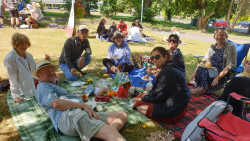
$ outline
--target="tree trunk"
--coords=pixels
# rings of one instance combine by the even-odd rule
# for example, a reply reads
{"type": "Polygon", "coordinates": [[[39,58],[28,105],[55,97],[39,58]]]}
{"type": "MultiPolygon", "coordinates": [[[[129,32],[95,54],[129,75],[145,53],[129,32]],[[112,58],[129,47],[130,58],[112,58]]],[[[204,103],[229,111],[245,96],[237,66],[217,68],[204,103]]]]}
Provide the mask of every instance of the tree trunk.
{"type": "Polygon", "coordinates": [[[202,17],[203,9],[202,6],[199,12],[198,21],[198,25],[197,30],[202,30],[202,17]]]}
{"type": "Polygon", "coordinates": [[[232,25],[232,31],[234,29],[234,25],[235,26],[238,19],[242,11],[242,9],[246,1],[247,0],[243,0],[241,1],[237,1],[237,6],[236,11],[234,17],[234,19],[232,25]]]}
{"type": "Polygon", "coordinates": [[[165,15],[166,13],[166,19],[170,21],[171,21],[172,15],[171,14],[171,10],[170,9],[166,9],[165,15]]]}
{"type": "Polygon", "coordinates": [[[90,6],[87,2],[86,4],[85,9],[86,16],[89,17],[91,15],[90,12],[90,6]]]}
{"type": "Polygon", "coordinates": [[[230,18],[232,10],[232,8],[234,0],[232,0],[230,4],[230,6],[228,10],[227,17],[227,26],[228,32],[232,32],[232,30],[230,26],[230,18]]]}
{"type": "Polygon", "coordinates": [[[214,14],[214,11],[213,11],[210,13],[205,17],[203,18],[202,16],[202,30],[205,30],[206,28],[208,19],[214,14]]]}

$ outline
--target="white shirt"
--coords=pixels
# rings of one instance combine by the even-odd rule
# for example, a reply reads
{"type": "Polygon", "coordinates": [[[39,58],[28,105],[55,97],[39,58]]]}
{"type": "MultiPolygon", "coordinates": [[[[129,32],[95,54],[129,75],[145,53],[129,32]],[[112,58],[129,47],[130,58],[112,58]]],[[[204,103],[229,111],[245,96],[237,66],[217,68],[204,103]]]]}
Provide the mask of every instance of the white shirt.
{"type": "Polygon", "coordinates": [[[31,54],[27,53],[28,52],[25,53],[26,59],[19,56],[15,50],[14,48],[13,50],[9,52],[6,56],[4,60],[4,66],[6,67],[9,78],[10,85],[10,89],[13,99],[21,96],[19,95],[22,93],[27,97],[31,97],[35,95],[35,85],[32,77],[32,73],[36,68],[36,64],[31,54]]]}
{"type": "Polygon", "coordinates": [[[37,20],[41,20],[41,15],[42,17],[40,10],[36,8],[34,8],[30,10],[30,13],[33,19],[37,20]]]}
{"type": "Polygon", "coordinates": [[[134,26],[135,27],[130,28],[130,34],[128,38],[128,40],[137,41],[139,42],[141,40],[140,33],[140,29],[139,28],[134,26]]]}

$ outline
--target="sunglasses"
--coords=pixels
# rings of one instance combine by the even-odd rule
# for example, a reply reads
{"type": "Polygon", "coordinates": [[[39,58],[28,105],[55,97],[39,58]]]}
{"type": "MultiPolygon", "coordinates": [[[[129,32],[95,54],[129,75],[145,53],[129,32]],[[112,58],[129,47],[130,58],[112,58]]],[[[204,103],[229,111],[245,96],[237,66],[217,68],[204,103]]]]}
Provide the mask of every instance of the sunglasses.
{"type": "Polygon", "coordinates": [[[154,59],[159,60],[161,56],[164,56],[162,55],[154,55],[156,56],[152,56],[150,57],[151,61],[154,61],[154,59]]]}
{"type": "Polygon", "coordinates": [[[168,40],[169,43],[174,42],[172,43],[177,43],[177,40],[168,40]]]}

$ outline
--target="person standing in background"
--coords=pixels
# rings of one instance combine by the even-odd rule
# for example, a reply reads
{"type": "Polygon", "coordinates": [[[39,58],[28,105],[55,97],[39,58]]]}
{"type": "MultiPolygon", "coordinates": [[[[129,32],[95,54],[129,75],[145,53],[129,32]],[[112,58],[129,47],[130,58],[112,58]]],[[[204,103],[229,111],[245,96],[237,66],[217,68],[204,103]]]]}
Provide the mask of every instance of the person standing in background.
{"type": "Polygon", "coordinates": [[[6,7],[4,3],[4,0],[0,0],[0,28],[4,28],[4,24],[3,26],[4,21],[2,20],[4,20],[4,16],[5,8],[6,7]]]}
{"type": "Polygon", "coordinates": [[[6,0],[6,3],[10,13],[11,21],[11,26],[14,30],[15,28],[15,24],[16,22],[16,26],[19,28],[20,28],[19,13],[18,8],[19,0],[6,0]]]}

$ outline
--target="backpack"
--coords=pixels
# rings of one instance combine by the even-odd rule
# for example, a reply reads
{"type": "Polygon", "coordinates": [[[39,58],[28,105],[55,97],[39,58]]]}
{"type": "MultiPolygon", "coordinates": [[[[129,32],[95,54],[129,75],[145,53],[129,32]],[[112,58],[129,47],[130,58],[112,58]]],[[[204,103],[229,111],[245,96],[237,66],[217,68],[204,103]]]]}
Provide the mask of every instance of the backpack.
{"type": "Polygon", "coordinates": [[[8,90],[10,85],[9,80],[2,80],[4,81],[0,81],[0,92],[7,91],[8,90]]]}

